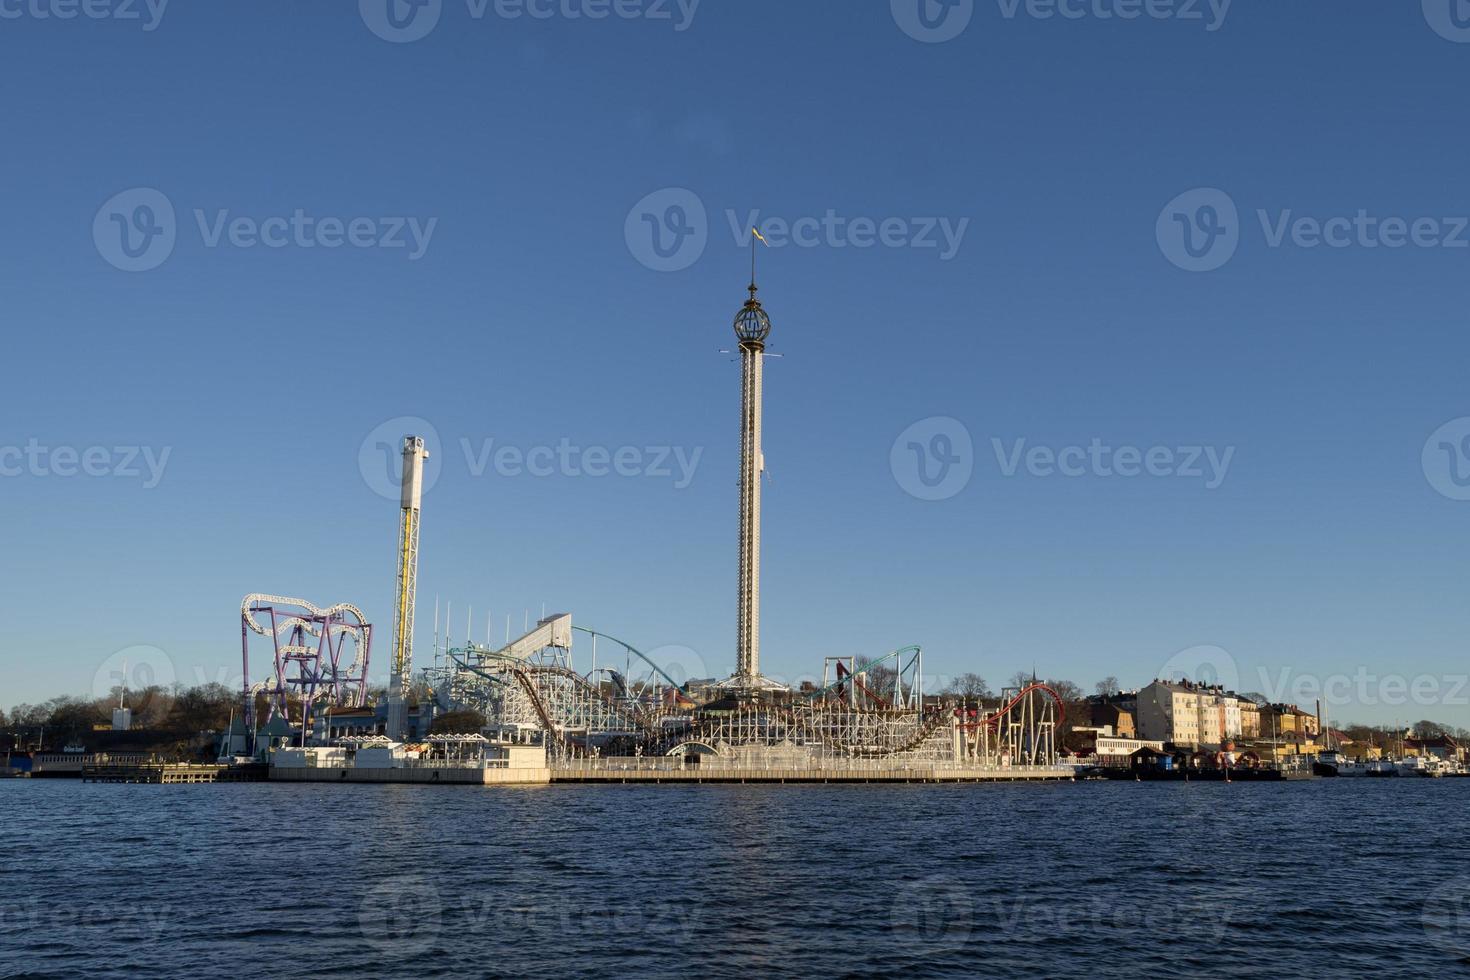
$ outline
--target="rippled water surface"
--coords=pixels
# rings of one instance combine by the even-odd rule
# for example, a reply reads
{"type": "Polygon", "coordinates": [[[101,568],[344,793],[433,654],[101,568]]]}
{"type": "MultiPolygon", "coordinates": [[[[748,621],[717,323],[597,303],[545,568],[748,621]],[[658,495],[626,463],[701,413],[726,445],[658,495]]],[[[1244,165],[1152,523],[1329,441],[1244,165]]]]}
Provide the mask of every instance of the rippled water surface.
{"type": "Polygon", "coordinates": [[[0,781],[0,976],[614,976],[1059,976],[1098,977],[1443,975],[1464,972],[1470,960],[1470,872],[1466,840],[1470,780],[1397,779],[1279,784],[1071,784],[1036,786],[763,786],[466,788],[283,785],[115,786],[39,780],[0,781]]]}

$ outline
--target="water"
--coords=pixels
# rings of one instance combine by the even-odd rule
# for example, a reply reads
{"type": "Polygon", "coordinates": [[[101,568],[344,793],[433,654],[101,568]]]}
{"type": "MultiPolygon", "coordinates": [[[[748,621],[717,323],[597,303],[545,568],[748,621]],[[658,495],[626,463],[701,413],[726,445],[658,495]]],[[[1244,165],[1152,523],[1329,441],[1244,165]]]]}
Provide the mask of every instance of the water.
{"type": "Polygon", "coordinates": [[[1470,867],[1465,860],[1470,780],[1397,779],[1274,784],[1114,783],[1007,786],[563,786],[508,788],[282,785],[122,786],[36,780],[0,781],[0,977],[423,976],[852,976],[1251,977],[1452,974],[1470,962],[1470,867]]]}

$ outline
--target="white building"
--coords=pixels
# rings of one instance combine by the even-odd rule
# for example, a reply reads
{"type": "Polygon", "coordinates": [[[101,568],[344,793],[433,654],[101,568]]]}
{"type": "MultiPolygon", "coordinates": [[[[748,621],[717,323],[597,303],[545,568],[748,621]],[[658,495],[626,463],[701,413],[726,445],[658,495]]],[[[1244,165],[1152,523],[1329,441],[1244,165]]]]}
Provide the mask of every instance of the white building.
{"type": "Polygon", "coordinates": [[[1242,732],[1241,702],[1238,696],[1219,687],[1198,685],[1186,680],[1170,681],[1157,680],[1138,692],[1136,720],[1139,736],[1144,739],[1182,745],[1215,747],[1227,740],[1239,737],[1242,732]]]}

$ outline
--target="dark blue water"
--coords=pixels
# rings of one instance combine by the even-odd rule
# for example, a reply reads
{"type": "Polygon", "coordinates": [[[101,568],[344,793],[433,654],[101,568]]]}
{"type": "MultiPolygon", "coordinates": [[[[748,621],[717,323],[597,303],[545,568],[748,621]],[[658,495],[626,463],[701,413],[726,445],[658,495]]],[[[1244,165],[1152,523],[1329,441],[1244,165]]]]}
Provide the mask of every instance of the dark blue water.
{"type": "Polygon", "coordinates": [[[1237,977],[1442,975],[1464,971],[1470,956],[1470,866],[1466,841],[1470,780],[1399,779],[1281,784],[1071,784],[1040,786],[773,786],[458,788],[281,785],[103,786],[40,780],[0,782],[0,976],[190,977],[383,976],[914,976],[1237,977]]]}

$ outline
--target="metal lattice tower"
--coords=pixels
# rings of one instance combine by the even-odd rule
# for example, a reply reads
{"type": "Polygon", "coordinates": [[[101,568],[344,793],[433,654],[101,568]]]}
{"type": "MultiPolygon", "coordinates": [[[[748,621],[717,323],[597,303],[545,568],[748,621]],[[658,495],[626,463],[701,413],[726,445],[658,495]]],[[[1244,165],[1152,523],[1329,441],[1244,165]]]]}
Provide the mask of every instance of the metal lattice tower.
{"type": "Polygon", "coordinates": [[[412,651],[420,532],[420,516],[423,475],[423,461],[429,456],[423,437],[409,436],[404,440],[403,455],[401,509],[398,543],[398,569],[395,611],[394,644],[386,733],[389,738],[402,739],[407,729],[407,702],[411,683],[413,655],[412,651]]]}

